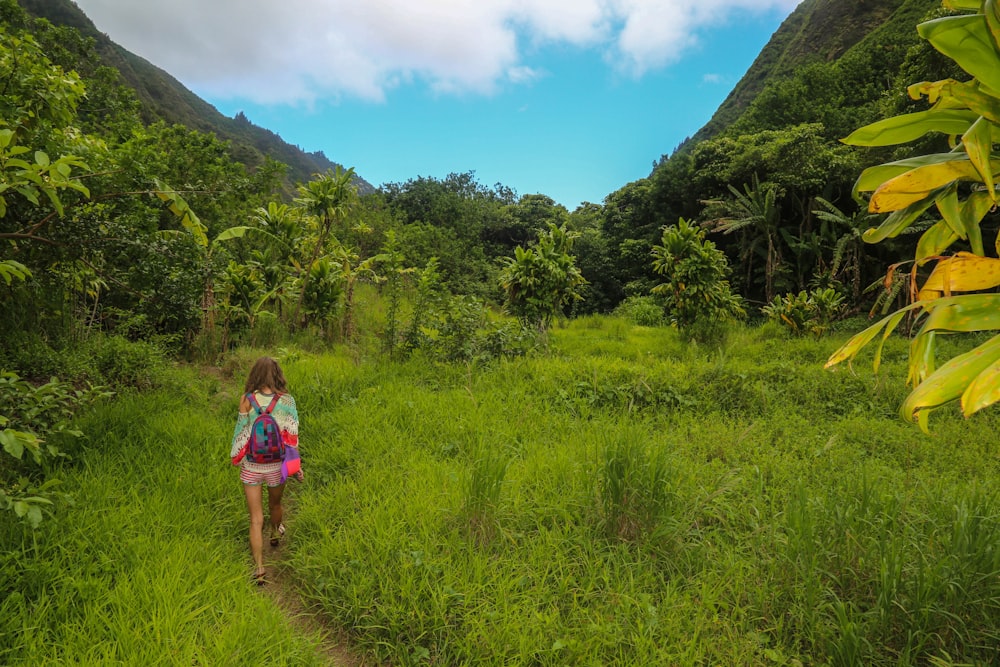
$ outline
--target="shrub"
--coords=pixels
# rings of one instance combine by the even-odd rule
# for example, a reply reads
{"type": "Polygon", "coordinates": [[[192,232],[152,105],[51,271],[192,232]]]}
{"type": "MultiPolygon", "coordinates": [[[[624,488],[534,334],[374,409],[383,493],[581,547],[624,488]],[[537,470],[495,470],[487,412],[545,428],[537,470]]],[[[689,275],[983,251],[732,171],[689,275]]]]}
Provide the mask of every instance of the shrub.
{"type": "Polygon", "coordinates": [[[844,296],[832,288],[819,288],[809,292],[801,291],[795,295],[789,294],[776,296],[773,301],[761,310],[771,321],[778,322],[797,335],[809,333],[819,336],[823,335],[842,311],[844,296]]]}
{"type": "Polygon", "coordinates": [[[654,288],[653,293],[663,298],[667,316],[680,329],[689,328],[697,322],[725,321],[742,318],[745,314],[740,297],[732,292],[727,277],[729,270],[725,254],[716,248],[715,244],[705,239],[705,232],[682,218],[677,224],[664,228],[660,245],[653,247],[653,267],[655,272],[665,278],[664,282],[654,288]]]}
{"type": "Polygon", "coordinates": [[[586,282],[576,265],[574,256],[569,254],[577,234],[551,224],[548,231],[540,231],[536,244],[527,249],[519,246],[515,249],[515,256],[506,258],[500,276],[500,282],[506,296],[506,306],[509,312],[519,318],[525,326],[534,326],[541,330],[546,329],[557,315],[570,303],[581,298],[579,290],[586,282]]]}
{"type": "Polygon", "coordinates": [[[110,392],[98,387],[79,389],[55,379],[37,387],[23,380],[16,373],[2,372],[0,376],[0,442],[4,453],[0,453],[0,511],[11,511],[34,527],[38,526],[45,512],[49,511],[58,495],[52,490],[59,482],[46,476],[53,461],[66,456],[65,443],[84,435],[70,426],[76,412],[99,398],[110,396],[110,392]]]}
{"type": "Polygon", "coordinates": [[[454,296],[444,305],[431,313],[422,315],[420,327],[408,333],[404,349],[411,351],[419,349],[443,361],[468,361],[518,356],[535,346],[537,337],[534,331],[512,321],[490,322],[488,309],[482,302],[472,296],[454,296]]]}
{"type": "Polygon", "coordinates": [[[631,296],[624,300],[615,311],[616,315],[623,317],[638,326],[659,326],[665,323],[664,307],[653,296],[631,296]]]}
{"type": "Polygon", "coordinates": [[[165,366],[164,353],[156,346],[147,342],[132,342],[118,336],[98,336],[91,339],[84,349],[84,353],[91,357],[98,376],[96,380],[117,388],[130,387],[141,389],[149,389],[159,384],[159,377],[165,366]]]}

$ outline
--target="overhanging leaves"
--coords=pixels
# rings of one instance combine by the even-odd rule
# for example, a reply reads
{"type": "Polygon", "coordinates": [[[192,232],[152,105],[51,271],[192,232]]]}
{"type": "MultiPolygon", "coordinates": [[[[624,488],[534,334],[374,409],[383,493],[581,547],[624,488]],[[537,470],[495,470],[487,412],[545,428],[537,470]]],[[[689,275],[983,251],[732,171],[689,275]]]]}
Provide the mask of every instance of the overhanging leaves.
{"type": "MultiPolygon", "coordinates": [[[[934,409],[961,397],[979,375],[988,369],[1000,359],[1000,336],[996,336],[987,342],[964,354],[954,357],[935,371],[915,388],[902,404],[900,411],[902,417],[910,421],[918,421],[920,413],[934,409]]],[[[984,381],[983,388],[986,394],[991,388],[988,381],[984,381]]],[[[977,394],[973,398],[980,398],[981,394],[977,394]]],[[[982,403],[978,409],[987,405],[982,403]]]]}
{"type": "Polygon", "coordinates": [[[968,332],[994,330],[1000,330],[1000,294],[978,294],[941,298],[927,305],[927,317],[921,326],[920,333],[935,331],[958,332],[968,332]]]}
{"type": "Polygon", "coordinates": [[[996,196],[994,186],[993,172],[991,168],[992,138],[992,125],[987,119],[980,117],[962,137],[962,144],[965,150],[986,188],[987,192],[991,194],[995,202],[996,196]]]}
{"type": "Polygon", "coordinates": [[[994,90],[1000,90],[1000,70],[997,66],[996,53],[993,40],[985,18],[981,13],[974,15],[946,17],[922,23],[918,27],[919,34],[930,42],[938,51],[952,59],[964,70],[981,81],[994,90]]]}
{"type": "Polygon", "coordinates": [[[846,144],[858,146],[888,146],[912,141],[930,132],[940,132],[952,135],[963,135],[980,116],[969,110],[949,109],[942,110],[932,109],[925,111],[888,118],[858,129],[842,140],[846,144]]]}
{"type": "MultiPolygon", "coordinates": [[[[952,159],[938,163],[921,166],[910,170],[883,183],[876,190],[869,204],[869,210],[874,213],[897,211],[926,198],[936,189],[957,181],[979,181],[979,174],[967,155],[963,153],[957,158],[952,153],[952,159]]],[[[1000,168],[1000,160],[992,160],[990,166],[994,169],[1000,168]]]]}
{"type": "Polygon", "coordinates": [[[153,194],[167,204],[167,208],[176,216],[184,229],[190,232],[199,246],[208,247],[207,229],[201,222],[197,215],[192,211],[186,201],[176,192],[164,186],[160,181],[156,180],[157,189],[153,194]]]}
{"type": "Polygon", "coordinates": [[[885,336],[889,335],[899,323],[905,313],[923,306],[919,303],[914,303],[897,311],[857,334],[850,339],[830,356],[824,367],[829,368],[842,362],[851,360],[880,333],[885,331],[885,336]]]}
{"type": "Polygon", "coordinates": [[[909,158],[867,168],[861,174],[855,183],[853,193],[856,199],[860,192],[869,192],[875,190],[886,181],[906,173],[916,168],[948,162],[956,159],[956,153],[938,153],[909,158]]]}
{"type": "Polygon", "coordinates": [[[936,299],[942,295],[954,292],[965,292],[989,289],[1000,285],[1000,259],[989,258],[965,252],[961,252],[953,256],[939,261],[919,292],[919,299],[924,300],[936,299]]]}
{"type": "Polygon", "coordinates": [[[917,248],[915,258],[919,266],[929,258],[934,257],[939,255],[959,238],[948,224],[942,220],[937,223],[921,235],[917,248]]]}

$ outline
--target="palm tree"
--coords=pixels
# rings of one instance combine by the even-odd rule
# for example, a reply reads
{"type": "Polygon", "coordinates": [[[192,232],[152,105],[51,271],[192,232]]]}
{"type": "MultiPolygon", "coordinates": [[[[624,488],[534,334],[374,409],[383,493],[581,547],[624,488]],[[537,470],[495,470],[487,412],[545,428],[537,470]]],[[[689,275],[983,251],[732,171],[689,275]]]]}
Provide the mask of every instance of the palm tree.
{"type": "Polygon", "coordinates": [[[765,279],[765,299],[769,304],[774,298],[774,279],[783,262],[780,245],[781,206],[777,203],[778,189],[774,184],[761,185],[755,173],[752,184],[745,184],[743,193],[731,184],[728,188],[734,196],[734,200],[705,202],[711,204],[721,204],[727,208],[729,215],[711,221],[715,229],[727,234],[737,231],[743,232],[745,241],[741,246],[741,256],[745,264],[748,285],[751,279],[753,266],[753,256],[761,243],[766,244],[764,273],[765,279]]]}
{"type": "Polygon", "coordinates": [[[334,221],[344,219],[357,199],[357,192],[353,184],[354,168],[345,170],[338,165],[335,171],[328,170],[325,174],[319,175],[311,181],[298,187],[299,196],[295,202],[320,221],[320,231],[309,262],[303,268],[303,279],[300,295],[292,321],[297,324],[309,279],[311,268],[325,245],[334,221]]]}
{"type": "Polygon", "coordinates": [[[867,255],[865,251],[866,244],[862,237],[864,230],[874,226],[880,216],[869,212],[861,207],[849,216],[830,202],[818,196],[815,201],[824,209],[812,211],[821,221],[833,225],[837,238],[834,248],[830,269],[831,278],[837,278],[839,274],[849,278],[852,291],[852,303],[857,304],[862,290],[862,271],[867,255]],[[843,228],[842,235],[837,228],[843,228]]]}

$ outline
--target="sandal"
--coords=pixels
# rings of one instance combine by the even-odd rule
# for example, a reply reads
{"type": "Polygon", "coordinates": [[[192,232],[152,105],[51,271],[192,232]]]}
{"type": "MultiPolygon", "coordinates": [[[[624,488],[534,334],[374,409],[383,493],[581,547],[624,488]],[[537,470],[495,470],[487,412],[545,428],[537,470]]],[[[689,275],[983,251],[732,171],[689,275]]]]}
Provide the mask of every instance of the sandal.
{"type": "Polygon", "coordinates": [[[271,531],[270,540],[270,545],[273,547],[277,547],[279,544],[281,539],[284,535],[286,530],[283,523],[277,526],[277,528],[272,527],[271,531]]]}
{"type": "Polygon", "coordinates": [[[252,576],[253,582],[258,586],[263,586],[267,583],[265,575],[266,575],[265,571],[261,570],[263,571],[255,572],[252,576]]]}

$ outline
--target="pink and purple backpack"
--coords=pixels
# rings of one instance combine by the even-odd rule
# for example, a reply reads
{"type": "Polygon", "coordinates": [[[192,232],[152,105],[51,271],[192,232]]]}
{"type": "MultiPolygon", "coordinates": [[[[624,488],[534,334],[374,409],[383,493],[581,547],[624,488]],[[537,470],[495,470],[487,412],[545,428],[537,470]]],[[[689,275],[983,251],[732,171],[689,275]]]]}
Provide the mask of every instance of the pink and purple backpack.
{"type": "Polygon", "coordinates": [[[251,392],[246,395],[257,415],[252,425],[246,456],[254,463],[262,464],[283,462],[284,456],[284,445],[279,425],[271,414],[281,395],[276,393],[265,410],[260,406],[251,392]]]}

